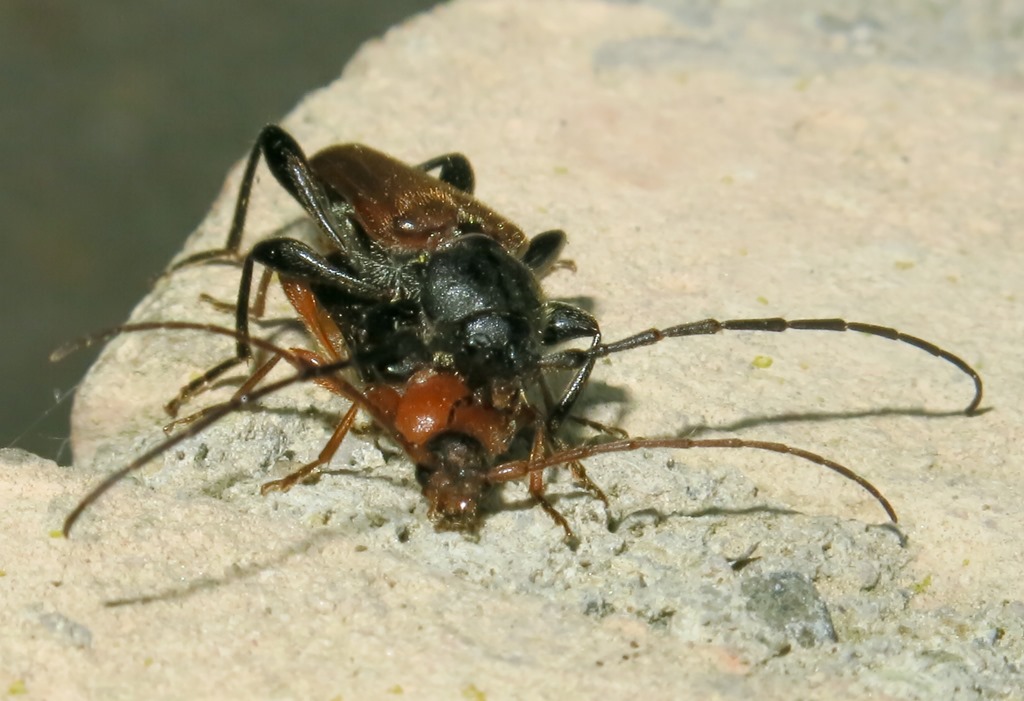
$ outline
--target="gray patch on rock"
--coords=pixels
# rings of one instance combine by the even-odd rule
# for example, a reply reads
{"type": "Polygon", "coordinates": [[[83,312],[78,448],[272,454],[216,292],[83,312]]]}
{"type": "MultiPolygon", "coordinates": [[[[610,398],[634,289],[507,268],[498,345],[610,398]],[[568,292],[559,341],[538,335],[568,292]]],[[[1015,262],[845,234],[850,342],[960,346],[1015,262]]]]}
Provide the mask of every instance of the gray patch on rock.
{"type": "Polygon", "coordinates": [[[747,609],[771,627],[784,633],[802,647],[807,648],[829,642],[837,642],[837,638],[828,609],[810,579],[796,572],[783,571],[748,577],[742,582],[741,591],[747,598],[747,609]]]}

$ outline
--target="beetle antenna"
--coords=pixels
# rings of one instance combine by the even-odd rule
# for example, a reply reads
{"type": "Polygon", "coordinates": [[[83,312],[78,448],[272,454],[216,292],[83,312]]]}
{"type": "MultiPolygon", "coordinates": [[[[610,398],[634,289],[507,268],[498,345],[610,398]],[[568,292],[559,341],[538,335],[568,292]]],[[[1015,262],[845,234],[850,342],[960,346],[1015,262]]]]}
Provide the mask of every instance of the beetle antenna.
{"type": "Polygon", "coordinates": [[[518,480],[548,468],[605,454],[627,452],[643,449],[686,449],[709,448],[756,449],[795,456],[833,471],[854,482],[876,499],[893,523],[898,521],[895,511],[881,491],[866,479],[844,465],[803,449],[776,442],[732,438],[714,439],[667,438],[661,439],[638,438],[619,440],[601,444],[584,446],[563,450],[539,460],[519,460],[504,463],[493,468],[488,474],[488,480],[494,484],[518,480]]]}
{"type": "MultiPolygon", "coordinates": [[[[183,441],[198,434],[228,414],[253,404],[260,399],[285,387],[302,382],[323,378],[350,367],[351,361],[347,359],[320,365],[306,364],[300,360],[296,360],[303,365],[300,370],[292,375],[241,395],[236,396],[221,404],[210,407],[205,413],[185,430],[162,441],[139,456],[128,465],[108,475],[81,500],[65,519],[62,530],[65,537],[69,535],[72,528],[84,511],[119,481],[142,467],[155,457],[163,453],[183,441]]],[[[338,377],[331,380],[350,386],[338,377]]],[[[359,397],[363,396],[354,388],[350,388],[359,397]]]]}
{"type": "Polygon", "coordinates": [[[958,356],[928,341],[902,332],[894,328],[860,322],[851,322],[837,318],[805,319],[791,320],[776,318],[737,319],[721,321],[710,318],[660,329],[652,328],[627,337],[615,342],[601,344],[587,350],[572,350],[551,354],[540,363],[542,367],[556,367],[567,368],[578,367],[589,360],[640,347],[652,345],[668,338],[715,334],[725,331],[747,331],[780,332],[788,330],[802,330],[842,332],[851,331],[879,337],[910,345],[949,362],[973,380],[975,389],[974,396],[964,411],[967,415],[975,414],[982,400],[983,392],[982,380],[976,370],[958,356]]]}
{"type": "Polygon", "coordinates": [[[142,322],[125,324],[108,328],[66,343],[54,350],[50,356],[50,362],[58,362],[74,353],[100,343],[105,342],[121,334],[158,330],[192,330],[221,335],[243,341],[263,350],[291,361],[297,357],[294,353],[268,341],[242,333],[232,328],[212,324],[178,321],[160,321],[156,322],[142,322]]]}

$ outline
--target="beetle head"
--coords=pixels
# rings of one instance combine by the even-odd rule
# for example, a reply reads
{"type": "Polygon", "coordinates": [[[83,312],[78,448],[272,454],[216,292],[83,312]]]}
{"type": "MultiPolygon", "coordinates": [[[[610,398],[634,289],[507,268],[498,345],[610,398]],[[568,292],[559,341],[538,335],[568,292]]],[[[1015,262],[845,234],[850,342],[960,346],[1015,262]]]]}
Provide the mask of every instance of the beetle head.
{"type": "Polygon", "coordinates": [[[486,477],[489,467],[488,457],[484,448],[477,440],[465,434],[451,432],[440,434],[429,441],[425,447],[431,457],[431,464],[419,464],[415,473],[429,504],[429,515],[438,530],[473,531],[478,524],[480,516],[479,509],[480,502],[492,486],[486,477]]]}

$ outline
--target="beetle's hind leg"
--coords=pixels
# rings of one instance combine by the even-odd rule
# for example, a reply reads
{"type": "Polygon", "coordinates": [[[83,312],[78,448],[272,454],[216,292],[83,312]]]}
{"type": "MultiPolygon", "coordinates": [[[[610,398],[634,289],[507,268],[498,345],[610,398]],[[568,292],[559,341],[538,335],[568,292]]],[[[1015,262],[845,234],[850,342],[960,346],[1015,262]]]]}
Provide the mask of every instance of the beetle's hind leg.
{"type": "MultiPolygon", "coordinates": [[[[528,491],[534,500],[556,524],[560,526],[565,532],[565,542],[574,550],[579,542],[566,518],[551,503],[545,495],[545,488],[542,469],[529,472],[528,491]]],[[[547,437],[543,425],[539,425],[534,433],[529,460],[530,465],[540,461],[547,453],[549,449],[547,437]]]]}
{"type": "Polygon", "coordinates": [[[321,450],[316,460],[306,464],[282,478],[263,483],[260,490],[262,495],[275,491],[287,492],[293,486],[308,477],[321,466],[328,464],[335,454],[350,430],[358,413],[358,405],[353,403],[336,427],[329,440],[321,450]]]}
{"type": "MultiPolygon", "coordinates": [[[[274,271],[268,268],[263,271],[257,289],[256,294],[248,311],[249,318],[259,321],[264,316],[266,305],[266,298],[274,271]]],[[[234,313],[237,309],[237,302],[233,303],[217,299],[206,293],[201,293],[198,299],[216,310],[225,313],[234,313]]]]}
{"type": "MultiPolygon", "coordinates": [[[[328,463],[333,457],[349,432],[358,413],[359,403],[353,403],[346,412],[316,459],[282,478],[265,483],[261,488],[261,495],[273,491],[287,491],[293,486],[309,476],[318,468],[328,463]]],[[[284,356],[275,355],[259,367],[236,391],[230,400],[204,408],[188,416],[172,422],[163,428],[166,433],[170,433],[176,428],[189,425],[216,412],[222,411],[223,407],[238,402],[241,398],[252,394],[260,383],[284,356]]],[[[303,364],[314,367],[328,364],[325,360],[305,349],[293,348],[289,351],[303,364]]],[[[351,399],[348,395],[339,391],[329,377],[314,379],[317,384],[333,392],[351,399]]]]}
{"type": "Polygon", "coordinates": [[[475,188],[475,177],[470,162],[467,157],[459,153],[448,153],[430,159],[416,166],[422,170],[428,172],[439,168],[438,179],[472,196],[475,188]]]}

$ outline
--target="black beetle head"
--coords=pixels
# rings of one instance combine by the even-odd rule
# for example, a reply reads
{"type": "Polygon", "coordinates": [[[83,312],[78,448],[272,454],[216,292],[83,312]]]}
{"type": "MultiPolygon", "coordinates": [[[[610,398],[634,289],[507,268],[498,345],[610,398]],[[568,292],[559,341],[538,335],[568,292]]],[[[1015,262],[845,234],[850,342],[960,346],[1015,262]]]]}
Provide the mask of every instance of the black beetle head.
{"type": "Polygon", "coordinates": [[[453,358],[454,365],[467,379],[470,384],[478,386],[490,379],[505,379],[520,376],[535,365],[539,356],[535,349],[534,332],[527,320],[518,315],[495,312],[486,312],[466,320],[448,332],[449,342],[444,350],[453,358]]]}

